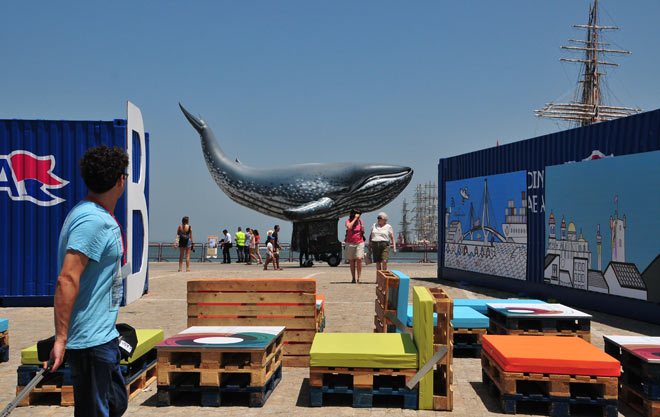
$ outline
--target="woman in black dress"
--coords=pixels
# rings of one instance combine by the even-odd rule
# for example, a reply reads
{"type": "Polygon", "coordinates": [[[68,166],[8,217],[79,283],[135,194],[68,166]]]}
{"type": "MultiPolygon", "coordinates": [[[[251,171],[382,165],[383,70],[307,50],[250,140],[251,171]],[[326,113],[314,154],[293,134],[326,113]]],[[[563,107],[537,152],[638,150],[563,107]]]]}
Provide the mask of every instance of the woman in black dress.
{"type": "Polygon", "coordinates": [[[189,216],[182,217],[182,224],[178,226],[177,233],[179,237],[179,251],[180,251],[178,272],[182,272],[182,265],[185,252],[186,264],[186,272],[190,272],[190,252],[193,245],[193,236],[191,227],[189,224],[189,216]]]}

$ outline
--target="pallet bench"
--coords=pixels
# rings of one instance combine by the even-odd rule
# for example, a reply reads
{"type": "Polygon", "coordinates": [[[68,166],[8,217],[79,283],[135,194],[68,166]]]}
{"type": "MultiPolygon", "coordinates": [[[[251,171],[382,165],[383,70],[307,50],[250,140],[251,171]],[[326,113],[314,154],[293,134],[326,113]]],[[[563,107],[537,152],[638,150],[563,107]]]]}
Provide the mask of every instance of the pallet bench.
{"type": "MultiPolygon", "coordinates": [[[[67,368],[59,370],[52,374],[47,375],[41,383],[28,394],[18,406],[28,406],[41,404],[67,406],[75,406],[73,388],[70,384],[70,370],[67,368]]],[[[129,401],[139,394],[143,390],[156,380],[156,362],[154,359],[150,364],[140,371],[124,378],[129,401]]],[[[19,369],[19,379],[30,381],[40,368],[36,365],[22,365],[19,369]]],[[[20,394],[27,384],[22,385],[19,383],[16,389],[16,395],[20,394]]]]}
{"type": "Polygon", "coordinates": [[[660,417],[660,337],[630,336],[604,336],[604,344],[606,352],[620,360],[622,369],[620,383],[620,391],[621,399],[642,415],[660,417]]]}
{"type": "Polygon", "coordinates": [[[321,323],[317,306],[316,280],[312,279],[193,279],[188,282],[187,299],[188,327],[197,326],[285,326],[283,360],[283,366],[302,367],[309,366],[309,350],[321,323]]]}
{"type": "Polygon", "coordinates": [[[514,303],[510,304],[504,303],[487,303],[490,324],[489,332],[493,334],[550,336],[576,336],[590,342],[590,329],[591,315],[579,311],[560,304],[532,304],[514,303]]]}
{"type": "Polygon", "coordinates": [[[617,416],[618,410],[619,362],[585,341],[578,338],[553,337],[539,338],[531,336],[489,335],[483,337],[482,364],[482,380],[498,397],[504,413],[516,413],[520,404],[532,402],[541,404],[550,415],[568,416],[574,408],[581,407],[598,408],[605,416],[617,416]]]}
{"type": "Polygon", "coordinates": [[[9,319],[0,319],[0,363],[9,361],[9,333],[8,329],[9,319]]]}

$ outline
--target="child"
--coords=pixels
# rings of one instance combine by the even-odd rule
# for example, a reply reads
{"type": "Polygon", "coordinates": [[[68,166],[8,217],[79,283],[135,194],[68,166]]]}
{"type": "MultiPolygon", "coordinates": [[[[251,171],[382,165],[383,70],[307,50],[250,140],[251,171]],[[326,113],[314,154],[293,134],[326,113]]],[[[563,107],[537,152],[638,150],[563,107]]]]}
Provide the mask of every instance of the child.
{"type": "Polygon", "coordinates": [[[267,270],[267,267],[269,263],[273,263],[273,267],[275,271],[274,252],[274,248],[273,243],[274,239],[270,232],[267,237],[266,254],[266,260],[264,264],[264,270],[267,270]]]}

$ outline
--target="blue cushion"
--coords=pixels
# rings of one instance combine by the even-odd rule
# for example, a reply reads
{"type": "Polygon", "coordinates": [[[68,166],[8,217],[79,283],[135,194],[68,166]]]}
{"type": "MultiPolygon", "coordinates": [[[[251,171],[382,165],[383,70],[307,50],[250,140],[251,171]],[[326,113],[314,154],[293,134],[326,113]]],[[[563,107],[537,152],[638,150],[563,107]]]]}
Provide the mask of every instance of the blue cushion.
{"type": "MultiPolygon", "coordinates": [[[[410,282],[410,278],[406,275],[401,272],[396,270],[391,270],[392,273],[399,277],[399,283],[397,303],[397,317],[401,323],[407,323],[407,317],[410,317],[410,323],[408,326],[412,327],[412,309],[411,307],[409,314],[407,309],[408,305],[409,290],[410,282]]],[[[398,333],[402,333],[399,329],[396,329],[398,333]]]]}
{"type": "Polygon", "coordinates": [[[454,317],[452,321],[454,328],[489,328],[489,318],[486,316],[469,307],[458,306],[454,306],[453,311],[454,317]]]}
{"type": "Polygon", "coordinates": [[[3,332],[8,330],[9,320],[7,319],[0,319],[0,332],[3,332]]]}
{"type": "Polygon", "coordinates": [[[545,302],[540,300],[526,299],[453,299],[454,307],[470,307],[482,314],[487,315],[488,311],[486,304],[489,303],[499,302],[514,303],[524,303],[545,304],[545,302]]]}
{"type": "MultiPolygon", "coordinates": [[[[413,305],[408,305],[407,308],[407,318],[406,322],[408,327],[413,327],[413,305]]],[[[433,313],[433,323],[435,327],[437,324],[437,313],[433,313]]]]}
{"type": "MultiPolygon", "coordinates": [[[[454,318],[452,321],[453,328],[488,328],[489,324],[489,317],[477,312],[471,308],[467,307],[458,307],[454,306],[454,318]]],[[[409,305],[407,309],[407,325],[412,328],[413,318],[413,306],[409,305]]],[[[434,326],[437,326],[437,314],[434,312],[434,326]]]]}

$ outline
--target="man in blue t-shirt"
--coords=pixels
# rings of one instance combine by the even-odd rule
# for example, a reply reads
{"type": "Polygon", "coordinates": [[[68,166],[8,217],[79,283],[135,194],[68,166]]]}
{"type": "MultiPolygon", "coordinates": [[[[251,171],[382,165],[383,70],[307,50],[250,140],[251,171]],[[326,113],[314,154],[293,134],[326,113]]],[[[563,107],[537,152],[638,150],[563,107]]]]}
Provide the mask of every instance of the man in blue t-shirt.
{"type": "Polygon", "coordinates": [[[88,189],[88,196],[76,205],[67,216],[61,230],[58,247],[58,267],[60,271],[55,292],[54,305],[56,340],[50,356],[55,371],[65,359],[70,368],[74,392],[75,416],[121,416],[127,408],[127,394],[120,368],[121,355],[118,344],[118,334],[115,325],[122,296],[122,279],[121,268],[125,260],[125,250],[122,230],[113,213],[118,199],[122,196],[127,178],[128,155],[123,149],[116,147],[110,148],[103,145],[86,151],[79,163],[82,177],[88,189]]]}

